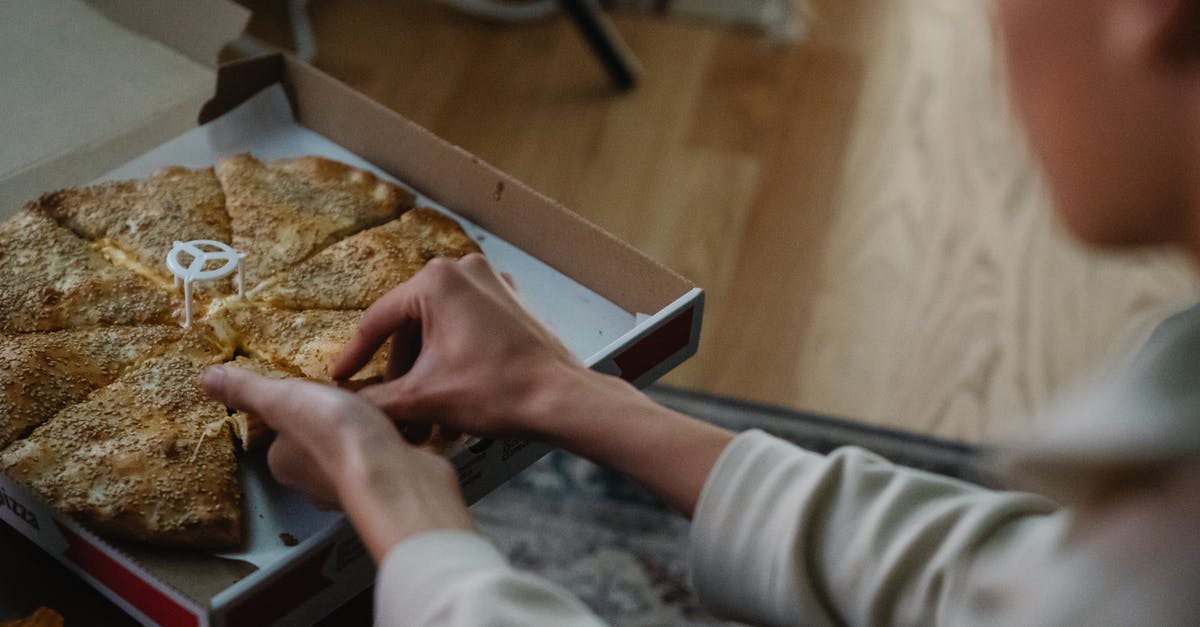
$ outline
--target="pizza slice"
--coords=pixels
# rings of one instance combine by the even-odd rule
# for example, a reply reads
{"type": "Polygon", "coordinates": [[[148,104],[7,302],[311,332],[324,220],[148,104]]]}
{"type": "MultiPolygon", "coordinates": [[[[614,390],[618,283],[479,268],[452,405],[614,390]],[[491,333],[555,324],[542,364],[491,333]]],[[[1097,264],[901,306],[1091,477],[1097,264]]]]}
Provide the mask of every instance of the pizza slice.
{"type": "Polygon", "coordinates": [[[107,183],[88,187],[66,189],[44,195],[38,203],[46,213],[81,237],[113,247],[125,256],[119,261],[155,278],[162,286],[173,287],[174,279],[165,265],[165,259],[175,241],[214,240],[227,243],[231,241],[230,221],[225,209],[224,194],[212,168],[192,170],[180,167],[167,167],[145,179],[107,183]]]}
{"type": "MultiPolygon", "coordinates": [[[[249,355],[317,381],[332,382],[329,372],[332,363],[355,333],[362,315],[361,311],[322,310],[292,311],[261,307],[245,301],[229,301],[206,321],[222,337],[236,337],[240,349],[249,355]]],[[[386,348],[381,350],[356,378],[360,380],[380,379],[386,371],[387,353],[386,348]]]]}
{"type": "Polygon", "coordinates": [[[66,407],[82,401],[95,390],[110,383],[126,369],[164,350],[167,346],[180,339],[184,331],[176,325],[114,327],[0,336],[0,426],[0,450],[66,407]]]}
{"type": "Polygon", "coordinates": [[[42,331],[96,326],[165,323],[174,322],[178,300],[133,271],[110,264],[97,247],[57,224],[40,209],[37,203],[32,203],[13,217],[0,225],[0,333],[42,331]]]}
{"type": "Polygon", "coordinates": [[[203,548],[238,547],[241,539],[241,493],[234,444],[226,428],[213,433],[209,426],[226,418],[226,407],[209,399],[197,384],[202,370],[223,357],[194,343],[181,344],[159,357],[149,359],[81,402],[64,410],[0,453],[0,470],[39,493],[52,506],[105,535],[157,544],[203,548]]]}
{"type": "Polygon", "coordinates": [[[459,258],[481,250],[454,220],[432,209],[418,207],[407,212],[400,218],[349,237],[328,247],[290,270],[267,281],[251,294],[253,298],[277,307],[293,309],[365,309],[393,287],[411,278],[430,260],[436,257],[459,258]]]}
{"type": "Polygon", "coordinates": [[[361,230],[392,220],[413,205],[412,195],[368,172],[337,162],[313,156],[279,160],[265,165],[247,153],[221,159],[215,168],[224,192],[231,225],[233,247],[247,254],[245,266],[246,287],[253,287],[265,279],[302,261],[341,238],[361,230]]]}

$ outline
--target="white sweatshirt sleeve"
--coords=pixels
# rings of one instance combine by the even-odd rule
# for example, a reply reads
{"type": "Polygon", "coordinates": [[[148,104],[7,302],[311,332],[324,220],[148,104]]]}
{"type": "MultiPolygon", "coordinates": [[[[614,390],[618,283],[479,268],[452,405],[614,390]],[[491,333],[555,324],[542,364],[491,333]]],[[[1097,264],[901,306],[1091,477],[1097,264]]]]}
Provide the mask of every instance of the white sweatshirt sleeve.
{"type": "Polygon", "coordinates": [[[590,627],[604,624],[588,608],[564,590],[545,579],[513,569],[488,541],[476,534],[457,531],[438,531],[418,535],[394,547],[381,563],[376,581],[375,602],[377,625],[414,627],[455,626],[590,627]]]}
{"type": "Polygon", "coordinates": [[[1053,550],[1064,524],[1050,500],[1028,494],[991,492],[963,482],[894,465],[868,451],[845,447],[827,456],[811,453],[756,430],[739,435],[725,450],[707,480],[693,521],[691,555],[693,583],[703,604],[719,616],[763,625],[935,625],[948,622],[948,616],[964,616],[961,605],[969,596],[975,560],[983,554],[1010,555],[1025,550],[1053,550]]]}

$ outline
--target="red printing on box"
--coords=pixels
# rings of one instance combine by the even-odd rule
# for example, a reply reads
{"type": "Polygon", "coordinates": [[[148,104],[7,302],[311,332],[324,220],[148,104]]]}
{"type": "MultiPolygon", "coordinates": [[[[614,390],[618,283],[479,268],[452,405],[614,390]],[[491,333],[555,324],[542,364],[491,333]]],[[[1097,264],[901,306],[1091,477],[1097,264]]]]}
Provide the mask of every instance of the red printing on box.
{"type": "Polygon", "coordinates": [[[183,606],[141,578],[123,565],[65,526],[57,525],[68,546],[64,553],[65,557],[106,586],[110,590],[155,622],[165,627],[196,626],[200,624],[199,618],[183,606]]]}
{"type": "Polygon", "coordinates": [[[675,317],[647,335],[612,360],[620,370],[620,377],[632,383],[670,357],[690,344],[695,313],[695,308],[693,307],[675,317]]]}
{"type": "Polygon", "coordinates": [[[228,612],[226,626],[231,627],[255,627],[272,624],[289,613],[302,604],[312,599],[332,585],[333,581],[324,575],[323,570],[333,549],[331,545],[315,553],[278,578],[265,585],[251,596],[243,600],[228,612]]]}

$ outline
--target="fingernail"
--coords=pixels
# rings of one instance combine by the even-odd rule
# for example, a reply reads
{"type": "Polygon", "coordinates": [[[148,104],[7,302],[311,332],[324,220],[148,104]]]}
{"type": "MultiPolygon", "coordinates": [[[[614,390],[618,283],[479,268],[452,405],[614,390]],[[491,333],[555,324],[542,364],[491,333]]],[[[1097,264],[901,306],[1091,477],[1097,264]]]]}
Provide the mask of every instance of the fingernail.
{"type": "Polygon", "coordinates": [[[218,387],[227,375],[226,369],[222,366],[212,366],[205,371],[202,377],[202,384],[206,387],[218,387]]]}

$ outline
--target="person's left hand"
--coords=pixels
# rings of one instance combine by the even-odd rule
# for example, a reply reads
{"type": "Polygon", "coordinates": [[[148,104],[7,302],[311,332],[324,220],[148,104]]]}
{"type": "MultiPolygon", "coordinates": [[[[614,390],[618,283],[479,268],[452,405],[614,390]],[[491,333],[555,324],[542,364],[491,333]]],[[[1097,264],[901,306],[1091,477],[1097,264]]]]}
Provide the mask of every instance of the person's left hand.
{"type": "Polygon", "coordinates": [[[462,498],[454,468],[444,458],[407,444],[393,423],[380,410],[351,392],[309,381],[269,379],[236,367],[218,365],[207,370],[201,383],[210,396],[230,407],[254,413],[278,434],[267,453],[271,473],[282,483],[304,491],[320,505],[344,509],[376,561],[380,561],[392,546],[415,534],[440,529],[474,529],[462,498]]]}

